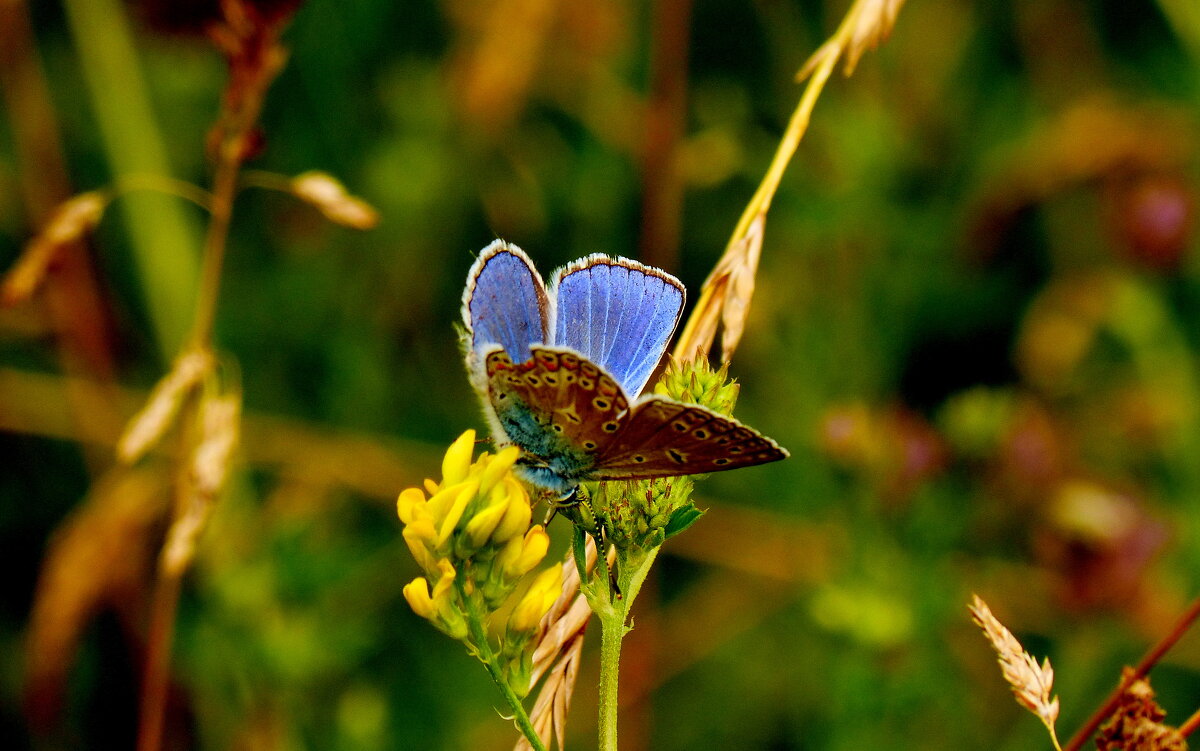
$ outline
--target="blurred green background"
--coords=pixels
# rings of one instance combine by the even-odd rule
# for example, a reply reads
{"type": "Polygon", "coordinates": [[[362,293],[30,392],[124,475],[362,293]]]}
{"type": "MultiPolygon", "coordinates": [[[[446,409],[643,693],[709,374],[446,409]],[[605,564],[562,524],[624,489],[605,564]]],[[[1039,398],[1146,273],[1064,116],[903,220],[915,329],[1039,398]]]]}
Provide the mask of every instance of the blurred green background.
{"type": "MultiPolygon", "coordinates": [[[[1064,740],[1200,589],[1200,261],[1195,254],[1200,10],[1188,0],[909,1],[889,42],[827,88],[768,218],[757,295],[732,371],[744,386],[736,415],[791,449],[791,460],[705,480],[696,499],[711,514],[668,545],[639,601],[622,668],[622,749],[1046,749],[1044,729],[1013,702],[964,604],[978,591],[1032,652],[1055,663],[1064,740]]],[[[418,572],[401,541],[393,504],[399,490],[437,472],[441,450],[466,427],[484,428],[452,330],[472,255],[498,235],[527,249],[543,272],[593,251],[634,256],[677,273],[695,295],[761,177],[801,91],[792,76],[846,12],[845,0],[463,1],[306,0],[285,36],[292,58],[265,100],[262,153],[248,166],[290,175],[322,168],[380,210],[379,228],[362,233],[334,226],[289,195],[249,190],[238,196],[217,321],[217,343],[240,362],[246,418],[237,472],[206,533],[180,605],[168,716],[168,749],[508,749],[517,738],[483,669],[406,607],[399,590],[418,572]]],[[[189,321],[204,216],[189,203],[135,195],[117,202],[88,242],[60,258],[38,297],[0,311],[0,740],[8,749],[132,748],[151,572],[164,529],[170,462],[160,455],[131,470],[114,469],[112,446],[123,424],[175,355],[189,321]]],[[[204,138],[216,114],[226,72],[222,58],[187,19],[205,3],[71,1],[6,4],[0,12],[0,268],[9,268],[57,202],[128,173],[160,173],[208,185],[204,138]]],[[[1187,637],[1151,676],[1172,721],[1200,707],[1200,639],[1187,637]]],[[[569,722],[571,748],[594,745],[597,630],[591,634],[569,722]]]]}

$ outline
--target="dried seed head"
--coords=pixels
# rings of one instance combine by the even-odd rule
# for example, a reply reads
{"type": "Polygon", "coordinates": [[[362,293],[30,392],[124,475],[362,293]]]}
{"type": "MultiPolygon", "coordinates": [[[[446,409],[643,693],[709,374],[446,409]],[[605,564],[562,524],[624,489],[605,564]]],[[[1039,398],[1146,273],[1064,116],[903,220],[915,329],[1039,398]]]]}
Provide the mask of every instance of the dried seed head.
{"type": "MultiPolygon", "coordinates": [[[[1157,703],[1148,678],[1143,677],[1130,683],[1121,696],[1119,703],[1110,718],[1100,727],[1096,740],[1097,751],[1121,751],[1125,749],[1136,749],[1140,751],[1187,751],[1186,741],[1178,729],[1161,723],[1167,714],[1157,703]]],[[[1131,668],[1124,668],[1122,682],[1127,681],[1132,673],[1131,668]]]]}
{"type": "Polygon", "coordinates": [[[365,230],[373,228],[379,221],[378,212],[364,201],[347,193],[343,185],[329,174],[317,171],[310,171],[297,176],[292,181],[292,191],[297,197],[313,206],[332,222],[355,229],[365,230]]]}
{"type": "Polygon", "coordinates": [[[869,49],[875,49],[888,38],[895,24],[896,19],[904,0],[859,0],[859,10],[855,17],[845,53],[845,75],[851,75],[862,55],[869,49]]]}
{"type": "Polygon", "coordinates": [[[689,363],[709,352],[719,326],[723,326],[722,343],[722,361],[729,362],[743,335],[755,287],[756,275],[762,247],[766,216],[765,207],[749,224],[742,235],[732,240],[726,251],[702,286],[700,298],[673,352],[673,357],[682,363],[689,363]]]}
{"type": "Polygon", "coordinates": [[[844,72],[847,77],[852,74],[861,56],[869,49],[877,48],[891,33],[904,0],[858,0],[851,8],[836,35],[825,43],[811,55],[796,75],[796,81],[803,81],[824,64],[834,65],[839,57],[845,59],[844,72]]]}
{"type": "Polygon", "coordinates": [[[192,476],[196,492],[212,498],[219,493],[225,482],[233,452],[238,440],[240,427],[241,393],[236,391],[204,399],[200,405],[201,438],[192,457],[192,476]]]}
{"type": "Polygon", "coordinates": [[[129,422],[117,445],[117,456],[125,463],[134,463],[157,443],[172,425],[183,401],[213,368],[215,362],[211,352],[206,350],[191,350],[179,356],[168,374],[162,378],[154,388],[142,409],[129,422]]]}
{"type": "Polygon", "coordinates": [[[60,250],[63,246],[80,239],[98,223],[110,199],[108,194],[98,191],[79,194],[58,206],[39,234],[28,242],[22,255],[5,277],[0,290],[0,305],[8,306],[17,304],[29,298],[42,282],[60,250]]]}
{"type": "Polygon", "coordinates": [[[1049,697],[1053,687],[1053,670],[1047,657],[1039,667],[1035,659],[1023,649],[1019,642],[1006,627],[996,619],[984,601],[975,594],[969,607],[975,622],[982,630],[996,652],[1003,676],[1009,684],[1018,703],[1039,717],[1052,735],[1059,710],[1058,697],[1049,697]]]}

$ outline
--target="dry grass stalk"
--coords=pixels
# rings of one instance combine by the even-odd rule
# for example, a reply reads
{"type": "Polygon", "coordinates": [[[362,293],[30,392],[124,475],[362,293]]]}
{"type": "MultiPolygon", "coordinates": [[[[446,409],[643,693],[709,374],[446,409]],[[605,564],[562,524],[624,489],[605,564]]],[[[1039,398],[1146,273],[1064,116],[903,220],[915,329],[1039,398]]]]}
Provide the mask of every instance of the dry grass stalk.
{"type": "Polygon", "coordinates": [[[379,220],[378,212],[363,200],[348,193],[339,181],[327,173],[319,171],[309,171],[296,176],[291,182],[291,190],[294,195],[314,207],[332,222],[355,229],[365,230],[375,227],[379,220]]]}
{"type": "MultiPolygon", "coordinates": [[[[584,638],[581,630],[564,647],[560,658],[549,673],[530,714],[531,722],[543,744],[549,749],[552,735],[556,738],[559,751],[565,751],[565,723],[578,673],[584,638]]],[[[532,745],[523,736],[514,747],[514,751],[532,751],[532,745]]]]}
{"type": "Polygon", "coordinates": [[[719,324],[726,328],[722,340],[722,360],[728,362],[741,337],[754,289],[754,282],[763,241],[766,216],[783,174],[807,129],[815,104],[839,58],[846,57],[846,75],[850,74],[865,50],[878,45],[891,32],[903,0],[856,0],[832,37],[813,53],[797,75],[798,80],[809,81],[782,137],[772,162],[757,191],[743,212],[720,260],[702,287],[701,295],[672,355],[685,364],[709,353],[719,324]]]}
{"type": "Polygon", "coordinates": [[[183,403],[191,392],[197,387],[214,366],[214,360],[211,352],[204,348],[185,352],[177,358],[170,372],[158,382],[142,408],[129,422],[117,445],[117,457],[125,463],[134,463],[158,443],[169,428],[173,425],[183,403]]]}
{"type": "Polygon", "coordinates": [[[1053,669],[1047,657],[1040,666],[1030,654],[1024,651],[1020,643],[1004,625],[993,615],[985,602],[974,594],[969,607],[976,624],[981,628],[996,652],[1004,679],[1008,682],[1018,703],[1039,717],[1049,732],[1056,749],[1060,748],[1056,735],[1055,726],[1059,711],[1059,699],[1049,697],[1053,687],[1053,669]]]}
{"type": "Polygon", "coordinates": [[[904,0],[858,0],[847,13],[838,32],[812,55],[797,74],[797,80],[804,80],[818,67],[832,57],[831,65],[844,56],[845,60],[844,71],[846,76],[852,75],[862,55],[870,49],[875,49],[890,36],[904,0]]]}
{"type": "MultiPolygon", "coordinates": [[[[586,625],[592,614],[586,599],[579,591],[580,583],[579,572],[569,551],[563,563],[563,582],[560,596],[546,613],[539,626],[538,644],[534,652],[531,685],[535,685],[545,676],[545,680],[530,715],[530,720],[543,743],[549,745],[552,730],[557,739],[560,751],[563,747],[566,715],[576,680],[586,625]]],[[[597,554],[594,542],[589,538],[586,542],[586,554],[585,565],[590,573],[596,562],[597,554]]],[[[525,738],[520,738],[513,751],[532,751],[532,747],[525,738]]],[[[610,551],[609,560],[610,566],[615,558],[615,551],[610,551]]]]}
{"type": "Polygon", "coordinates": [[[40,233],[28,242],[21,256],[0,285],[0,306],[11,306],[26,301],[41,284],[62,247],[80,239],[98,223],[109,201],[109,195],[98,191],[92,191],[75,196],[59,205],[40,233]]]}

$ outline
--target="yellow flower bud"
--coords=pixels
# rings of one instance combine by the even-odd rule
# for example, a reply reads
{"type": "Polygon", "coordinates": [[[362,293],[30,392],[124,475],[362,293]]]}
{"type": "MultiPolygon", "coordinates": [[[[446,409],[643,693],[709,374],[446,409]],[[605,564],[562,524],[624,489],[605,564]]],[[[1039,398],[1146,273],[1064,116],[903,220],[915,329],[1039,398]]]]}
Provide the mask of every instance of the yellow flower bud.
{"type": "Polygon", "coordinates": [[[435,606],[430,594],[427,581],[424,577],[418,577],[403,587],[403,595],[414,612],[421,617],[431,620],[436,616],[435,606]]]}
{"type": "Polygon", "coordinates": [[[562,577],[562,566],[555,565],[539,574],[513,611],[509,620],[509,629],[515,631],[527,631],[536,628],[542,618],[561,593],[562,577]]]}
{"type": "Polygon", "coordinates": [[[547,551],[549,543],[549,537],[540,525],[534,525],[523,538],[512,538],[501,552],[497,560],[504,575],[512,579],[522,576],[535,567],[544,557],[547,551]]]}
{"type": "Polygon", "coordinates": [[[471,464],[474,450],[475,430],[467,430],[451,445],[445,454],[442,466],[442,487],[445,488],[466,479],[471,464]]]}
{"type": "Polygon", "coordinates": [[[422,569],[428,573],[436,570],[437,562],[429,550],[429,545],[437,535],[432,520],[426,518],[418,518],[404,527],[402,534],[414,558],[422,569]]]}
{"type": "Polygon", "coordinates": [[[470,480],[460,486],[453,503],[447,511],[445,516],[442,520],[440,530],[436,542],[437,547],[443,545],[455,528],[467,506],[474,498],[478,490],[479,484],[477,480],[470,480]]]}
{"type": "Polygon", "coordinates": [[[467,524],[465,529],[472,545],[476,548],[482,547],[489,539],[504,515],[508,507],[507,500],[502,497],[498,503],[494,503],[477,513],[467,524]]]}
{"type": "Polygon", "coordinates": [[[439,490],[439,484],[430,478],[424,478],[423,485],[427,493],[431,496],[435,495],[439,490]]]}
{"type": "Polygon", "coordinates": [[[520,449],[514,445],[505,448],[489,461],[480,478],[480,492],[485,493],[489,492],[503,476],[506,472],[510,470],[520,456],[520,449]]]}
{"type": "Polygon", "coordinates": [[[532,516],[532,510],[525,489],[511,476],[506,478],[504,482],[493,490],[493,495],[502,490],[507,499],[507,506],[504,516],[493,533],[493,539],[498,543],[502,543],[527,532],[532,516]]]}
{"type": "Polygon", "coordinates": [[[401,521],[406,524],[410,524],[414,520],[419,509],[423,511],[427,502],[424,494],[419,488],[408,488],[401,492],[397,500],[397,512],[401,521]]]}
{"type": "Polygon", "coordinates": [[[433,589],[433,598],[436,600],[445,600],[452,587],[457,574],[455,569],[450,560],[446,558],[442,558],[437,562],[436,566],[439,573],[439,578],[433,589]]]}

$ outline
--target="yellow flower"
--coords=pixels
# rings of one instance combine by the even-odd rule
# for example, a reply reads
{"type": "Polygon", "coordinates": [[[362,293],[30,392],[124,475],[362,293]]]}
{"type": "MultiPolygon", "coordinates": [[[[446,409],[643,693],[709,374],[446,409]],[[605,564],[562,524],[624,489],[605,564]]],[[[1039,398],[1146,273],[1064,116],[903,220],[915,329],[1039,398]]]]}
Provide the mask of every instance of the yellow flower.
{"type": "Polygon", "coordinates": [[[433,572],[436,567],[436,560],[430,550],[430,544],[436,537],[436,530],[431,519],[425,518],[419,518],[405,526],[402,534],[406,543],[418,564],[425,572],[433,572]]]}
{"type": "Polygon", "coordinates": [[[509,630],[514,631],[528,631],[536,628],[544,615],[560,595],[562,583],[562,566],[555,565],[539,574],[513,611],[509,620],[509,630]]]}
{"type": "Polygon", "coordinates": [[[496,560],[504,575],[512,579],[522,576],[533,569],[544,557],[548,549],[549,539],[541,525],[534,525],[523,538],[515,537],[508,542],[496,560]]]}
{"type": "Polygon", "coordinates": [[[478,548],[483,546],[493,534],[508,508],[508,497],[501,495],[498,501],[479,512],[467,523],[465,530],[473,547],[478,548]]]}
{"type": "Polygon", "coordinates": [[[413,611],[418,615],[430,621],[440,629],[452,637],[458,639],[464,638],[468,632],[465,616],[455,595],[454,586],[457,573],[448,559],[441,559],[434,567],[437,579],[431,594],[426,577],[417,577],[403,588],[403,594],[413,611]]]}
{"type": "MultiPolygon", "coordinates": [[[[521,579],[544,559],[550,539],[541,526],[530,527],[532,512],[529,493],[511,471],[521,456],[518,447],[508,447],[493,455],[485,452],[473,460],[475,431],[465,431],[445,452],[440,483],[427,479],[422,486],[403,489],[396,501],[397,514],[404,526],[403,538],[426,576],[413,580],[404,589],[404,596],[414,611],[457,640],[468,639],[467,616],[471,611],[485,617],[505,604],[522,584],[521,579]]],[[[515,624],[535,624],[557,595],[558,582],[540,576],[513,610],[519,610],[515,624]],[[547,588],[553,583],[554,595],[547,588]]]]}
{"type": "Polygon", "coordinates": [[[440,547],[444,544],[457,525],[468,505],[475,497],[480,485],[477,480],[470,480],[456,487],[457,492],[452,503],[446,512],[441,522],[441,527],[435,544],[440,547]]]}
{"type": "Polygon", "coordinates": [[[442,466],[443,479],[441,487],[445,488],[466,478],[471,465],[475,439],[475,430],[467,430],[452,444],[445,454],[442,466]]]}
{"type": "Polygon", "coordinates": [[[414,556],[426,573],[434,574],[434,561],[457,550],[459,556],[469,554],[492,542],[498,546],[528,531],[532,513],[528,493],[511,472],[521,453],[516,446],[507,447],[494,456],[484,452],[473,463],[471,459],[475,441],[475,431],[467,430],[446,451],[442,464],[442,481],[425,480],[424,488],[410,487],[401,492],[397,500],[397,514],[405,526],[404,536],[414,556]],[[457,530],[465,530],[465,538],[454,536],[457,530]]]}
{"type": "Polygon", "coordinates": [[[399,517],[406,525],[412,523],[418,514],[427,513],[426,508],[427,501],[423,492],[417,488],[408,488],[401,492],[397,500],[397,513],[399,517]]]}
{"type": "Polygon", "coordinates": [[[522,485],[510,476],[505,479],[503,486],[498,486],[497,490],[503,487],[507,506],[503,517],[492,534],[494,542],[503,543],[518,535],[524,534],[528,530],[532,515],[532,511],[527,493],[522,485]]]}
{"type": "Polygon", "coordinates": [[[429,620],[433,620],[436,614],[436,610],[429,589],[427,580],[423,577],[418,577],[403,587],[403,595],[414,612],[418,615],[429,620]]]}
{"type": "Polygon", "coordinates": [[[488,493],[500,481],[516,462],[520,455],[520,449],[515,446],[508,446],[486,462],[480,477],[480,493],[488,493]]]}

